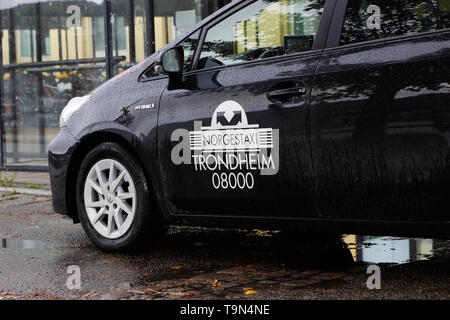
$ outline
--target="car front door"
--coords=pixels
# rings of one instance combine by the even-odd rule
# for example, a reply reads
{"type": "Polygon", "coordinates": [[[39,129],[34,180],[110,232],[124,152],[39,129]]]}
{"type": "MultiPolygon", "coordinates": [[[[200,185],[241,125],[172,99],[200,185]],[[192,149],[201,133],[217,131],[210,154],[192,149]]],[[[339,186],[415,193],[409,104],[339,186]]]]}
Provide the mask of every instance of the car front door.
{"type": "Polygon", "coordinates": [[[432,1],[411,0],[403,1],[371,0],[351,0],[338,2],[327,45],[316,73],[311,104],[311,128],[313,157],[316,171],[318,196],[318,209],[323,218],[404,221],[424,221],[448,219],[450,171],[449,161],[450,99],[450,13],[449,1],[432,1]]]}
{"type": "Polygon", "coordinates": [[[193,70],[184,74],[184,81],[179,87],[166,89],[161,98],[158,138],[159,144],[160,169],[164,191],[163,196],[173,213],[188,214],[279,216],[314,216],[314,190],[307,121],[313,75],[318,63],[328,27],[325,13],[333,11],[334,1],[330,1],[325,8],[324,1],[294,0],[259,0],[242,3],[204,27],[193,70]]]}

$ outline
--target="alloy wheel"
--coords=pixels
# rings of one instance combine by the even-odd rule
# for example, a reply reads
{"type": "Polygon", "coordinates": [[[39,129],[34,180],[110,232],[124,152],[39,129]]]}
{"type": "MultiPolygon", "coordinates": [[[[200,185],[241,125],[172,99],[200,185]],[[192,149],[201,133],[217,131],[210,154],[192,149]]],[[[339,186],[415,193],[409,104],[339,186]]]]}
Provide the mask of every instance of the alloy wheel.
{"type": "Polygon", "coordinates": [[[87,175],[84,187],[84,204],[90,223],[99,234],[108,239],[116,239],[121,237],[130,229],[135,215],[137,199],[135,185],[131,176],[127,169],[117,160],[109,159],[104,159],[94,164],[87,175]]]}

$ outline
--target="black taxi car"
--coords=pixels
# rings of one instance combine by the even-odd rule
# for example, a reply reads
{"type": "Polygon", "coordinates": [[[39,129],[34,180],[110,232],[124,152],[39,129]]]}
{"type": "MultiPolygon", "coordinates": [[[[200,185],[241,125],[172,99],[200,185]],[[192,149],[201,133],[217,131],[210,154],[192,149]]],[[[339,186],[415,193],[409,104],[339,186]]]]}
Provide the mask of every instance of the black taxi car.
{"type": "Polygon", "coordinates": [[[165,226],[178,224],[241,228],[295,229],[300,231],[449,237],[450,230],[450,0],[246,0],[234,1],[197,25],[188,33],[137,65],[120,74],[86,96],[72,99],[61,114],[59,135],[48,146],[54,210],[81,223],[89,238],[102,250],[123,251],[149,245],[164,232],[165,226]]]}

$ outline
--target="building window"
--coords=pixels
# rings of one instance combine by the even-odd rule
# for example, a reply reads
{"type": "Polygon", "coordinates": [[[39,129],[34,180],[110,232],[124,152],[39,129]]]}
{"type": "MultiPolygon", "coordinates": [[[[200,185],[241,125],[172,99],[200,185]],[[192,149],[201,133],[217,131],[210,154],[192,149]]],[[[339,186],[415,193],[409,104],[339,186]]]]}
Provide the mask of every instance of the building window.
{"type": "Polygon", "coordinates": [[[126,55],[127,45],[127,34],[128,26],[125,26],[125,18],[123,17],[117,17],[113,15],[112,24],[113,36],[113,40],[115,51],[116,54],[120,54],[125,53],[126,55]]]}
{"type": "MultiPolygon", "coordinates": [[[[19,36],[18,38],[19,42],[19,57],[25,59],[36,59],[37,48],[36,47],[36,30],[31,30],[21,29],[18,30],[19,36]]],[[[51,52],[50,39],[49,33],[43,34],[42,39],[42,56],[50,56],[51,52]]]]}

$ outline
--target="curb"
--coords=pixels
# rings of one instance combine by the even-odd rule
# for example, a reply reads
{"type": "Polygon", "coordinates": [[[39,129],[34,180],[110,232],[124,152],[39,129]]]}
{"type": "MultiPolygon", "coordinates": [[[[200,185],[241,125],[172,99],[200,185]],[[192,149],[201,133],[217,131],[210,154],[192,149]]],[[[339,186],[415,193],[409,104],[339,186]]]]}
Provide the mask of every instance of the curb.
{"type": "Polygon", "coordinates": [[[38,189],[24,188],[4,187],[0,187],[0,192],[5,192],[16,193],[33,195],[42,196],[52,196],[52,194],[50,190],[38,189]]]}

